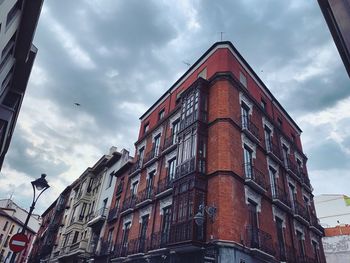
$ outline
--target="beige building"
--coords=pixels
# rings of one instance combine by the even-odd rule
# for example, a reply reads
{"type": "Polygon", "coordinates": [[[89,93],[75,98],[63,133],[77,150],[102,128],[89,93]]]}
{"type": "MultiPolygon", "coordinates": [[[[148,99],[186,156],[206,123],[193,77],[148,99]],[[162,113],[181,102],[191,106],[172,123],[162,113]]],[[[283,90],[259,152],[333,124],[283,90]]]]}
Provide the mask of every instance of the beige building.
{"type": "MultiPolygon", "coordinates": [[[[12,253],[9,247],[9,242],[11,238],[14,234],[19,233],[22,229],[23,225],[28,214],[25,210],[16,205],[12,200],[8,199],[0,200],[0,262],[9,263],[12,253]]],[[[28,246],[19,256],[19,262],[27,262],[29,254],[33,244],[34,238],[40,226],[40,217],[37,215],[33,215],[30,219],[26,232],[26,234],[30,241],[28,246]]]]}

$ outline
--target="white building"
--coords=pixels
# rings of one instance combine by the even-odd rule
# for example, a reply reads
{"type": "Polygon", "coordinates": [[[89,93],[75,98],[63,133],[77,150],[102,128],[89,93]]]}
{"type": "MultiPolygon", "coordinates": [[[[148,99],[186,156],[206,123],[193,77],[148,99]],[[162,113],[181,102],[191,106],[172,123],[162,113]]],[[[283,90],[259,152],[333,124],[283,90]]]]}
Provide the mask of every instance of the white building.
{"type": "Polygon", "coordinates": [[[322,226],[326,228],[344,224],[350,224],[350,197],[340,194],[325,194],[314,197],[314,200],[317,213],[319,219],[322,226]]]}

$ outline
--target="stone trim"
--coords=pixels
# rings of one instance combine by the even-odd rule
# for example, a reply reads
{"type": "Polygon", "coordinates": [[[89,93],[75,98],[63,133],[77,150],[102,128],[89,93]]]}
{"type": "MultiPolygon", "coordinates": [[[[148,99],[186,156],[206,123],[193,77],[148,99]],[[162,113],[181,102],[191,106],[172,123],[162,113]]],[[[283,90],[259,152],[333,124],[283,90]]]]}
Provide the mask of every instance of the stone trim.
{"type": "Polygon", "coordinates": [[[154,142],[154,138],[158,135],[160,134],[161,137],[161,135],[163,130],[163,126],[158,127],[156,130],[153,131],[152,136],[152,142],[154,142]]]}
{"type": "Polygon", "coordinates": [[[274,205],[272,207],[273,216],[273,220],[276,221],[275,217],[277,217],[283,221],[283,225],[282,223],[283,228],[286,228],[286,213],[284,212],[274,205]]]}
{"type": "Polygon", "coordinates": [[[168,197],[161,200],[160,201],[160,215],[163,215],[163,208],[164,208],[168,206],[172,205],[172,196],[168,196],[168,197]]]}
{"type": "Polygon", "coordinates": [[[144,207],[146,208],[140,209],[139,216],[139,223],[143,222],[142,221],[142,217],[145,217],[143,216],[148,215],[150,220],[152,209],[152,205],[147,205],[149,206],[144,207]]]}
{"type": "Polygon", "coordinates": [[[249,202],[249,199],[256,203],[257,205],[257,212],[261,213],[261,196],[258,194],[253,190],[250,187],[246,186],[245,186],[245,201],[248,206],[249,202]]]}
{"type": "Polygon", "coordinates": [[[131,223],[130,226],[131,229],[133,217],[133,213],[132,213],[124,217],[123,218],[123,224],[122,229],[125,230],[125,224],[130,222],[131,223]]]}
{"type": "Polygon", "coordinates": [[[269,128],[271,132],[271,136],[273,136],[273,134],[274,126],[266,119],[267,118],[263,116],[262,121],[264,129],[265,127],[265,126],[269,128]]]}
{"type": "Polygon", "coordinates": [[[253,152],[252,155],[253,159],[257,158],[256,157],[256,144],[251,141],[243,132],[241,135],[242,145],[243,150],[245,146],[245,145],[249,147],[252,151],[253,152]]]}
{"type": "Polygon", "coordinates": [[[165,166],[167,169],[168,165],[169,160],[170,160],[177,157],[177,150],[173,150],[173,151],[165,156],[165,166]]]}
{"type": "Polygon", "coordinates": [[[245,104],[249,107],[249,115],[252,115],[253,109],[253,104],[241,91],[239,94],[240,104],[241,106],[243,101],[244,103],[245,104]]]}

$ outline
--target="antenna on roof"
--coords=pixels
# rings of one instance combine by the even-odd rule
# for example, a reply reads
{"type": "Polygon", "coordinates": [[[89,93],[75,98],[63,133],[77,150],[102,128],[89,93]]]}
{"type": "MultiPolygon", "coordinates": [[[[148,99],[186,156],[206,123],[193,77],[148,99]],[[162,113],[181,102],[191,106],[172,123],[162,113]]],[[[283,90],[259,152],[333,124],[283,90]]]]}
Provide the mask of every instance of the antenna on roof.
{"type": "Polygon", "coordinates": [[[220,41],[223,41],[223,34],[226,33],[222,31],[218,32],[220,33],[220,41]]]}

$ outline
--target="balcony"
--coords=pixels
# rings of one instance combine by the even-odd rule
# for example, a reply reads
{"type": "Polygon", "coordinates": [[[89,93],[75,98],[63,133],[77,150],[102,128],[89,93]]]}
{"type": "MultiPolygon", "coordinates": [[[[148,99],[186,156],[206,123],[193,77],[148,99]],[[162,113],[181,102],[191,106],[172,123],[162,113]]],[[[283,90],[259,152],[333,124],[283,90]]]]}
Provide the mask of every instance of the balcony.
{"type": "Polygon", "coordinates": [[[309,222],[308,209],[300,204],[299,202],[295,201],[294,203],[294,207],[293,211],[294,217],[303,223],[307,225],[309,224],[309,222]]]}
{"type": "Polygon", "coordinates": [[[171,227],[170,234],[170,238],[169,242],[171,243],[175,243],[188,241],[192,241],[193,239],[193,224],[192,219],[180,223],[174,224],[171,227]]]}
{"type": "Polygon", "coordinates": [[[101,241],[101,245],[100,250],[98,254],[98,255],[103,256],[109,255],[112,251],[113,247],[112,244],[106,241],[101,241]]]}
{"type": "Polygon", "coordinates": [[[241,116],[241,127],[243,132],[249,137],[257,143],[259,143],[260,140],[259,131],[258,127],[249,119],[243,118],[243,116],[241,116]]]}
{"type": "Polygon", "coordinates": [[[272,202],[281,208],[289,211],[291,207],[291,203],[288,194],[281,188],[278,187],[272,190],[272,202]]]}
{"type": "Polygon", "coordinates": [[[288,160],[284,160],[285,168],[287,169],[288,173],[292,175],[296,179],[300,181],[301,181],[301,175],[296,164],[295,163],[295,162],[290,159],[286,159],[288,160]]]}
{"type": "Polygon", "coordinates": [[[136,196],[132,195],[134,196],[131,196],[125,199],[122,206],[121,211],[121,213],[119,214],[123,215],[133,211],[134,207],[135,207],[136,201],[137,200],[136,196]]]}
{"type": "Polygon", "coordinates": [[[318,218],[314,214],[310,213],[310,224],[309,228],[315,232],[319,235],[324,235],[324,230],[322,226],[321,226],[318,218]]]}
{"type": "Polygon", "coordinates": [[[151,163],[156,160],[159,155],[160,151],[160,147],[156,148],[153,146],[150,152],[147,153],[144,159],[144,164],[147,165],[151,163]]]}
{"type": "Polygon", "coordinates": [[[269,156],[275,160],[275,161],[280,162],[282,161],[282,155],[280,149],[277,144],[272,143],[274,142],[269,142],[266,146],[266,150],[269,156]]]}
{"type": "Polygon", "coordinates": [[[175,141],[174,136],[170,136],[167,138],[166,139],[162,148],[162,153],[166,153],[171,151],[174,147],[172,147],[176,145],[175,141]]]}
{"type": "Polygon", "coordinates": [[[142,160],[137,160],[131,167],[129,171],[130,176],[131,175],[136,173],[139,172],[142,167],[142,160]]]}
{"type": "Polygon", "coordinates": [[[182,177],[190,173],[195,171],[195,164],[196,158],[194,157],[191,158],[182,163],[176,167],[176,171],[175,178],[177,179],[182,177]]]}
{"type": "Polygon", "coordinates": [[[151,203],[154,197],[154,193],[155,191],[153,187],[148,187],[140,192],[137,199],[136,204],[137,207],[140,207],[148,204],[151,203]]]}
{"type": "Polygon", "coordinates": [[[127,251],[127,255],[130,255],[143,253],[147,252],[147,246],[148,240],[145,238],[137,238],[128,241],[127,251]]]}
{"type": "Polygon", "coordinates": [[[245,183],[249,186],[257,191],[257,192],[264,193],[267,191],[267,186],[265,174],[260,171],[254,167],[251,163],[245,163],[243,166],[245,183]]]}
{"type": "Polygon", "coordinates": [[[115,195],[118,195],[122,193],[123,189],[123,184],[124,183],[120,182],[117,187],[117,189],[115,195]]]}
{"type": "Polygon", "coordinates": [[[157,198],[162,197],[166,195],[171,192],[173,184],[173,180],[169,179],[169,176],[167,176],[167,177],[160,180],[158,184],[157,189],[156,196],[157,198]]]}
{"type": "Polygon", "coordinates": [[[108,214],[108,208],[104,207],[101,208],[95,212],[90,214],[88,217],[88,222],[87,226],[90,227],[97,227],[102,225],[106,219],[108,214]]]}
{"type": "Polygon", "coordinates": [[[301,177],[303,185],[308,191],[312,192],[313,190],[312,186],[311,185],[310,180],[307,175],[303,172],[301,172],[301,177]]]}
{"type": "Polygon", "coordinates": [[[119,207],[115,207],[112,209],[110,209],[107,220],[109,222],[113,220],[117,219],[119,212],[119,207]]]}
{"type": "Polygon", "coordinates": [[[170,243],[170,234],[171,233],[167,232],[164,233],[160,231],[152,234],[150,239],[150,243],[148,247],[148,250],[154,250],[159,249],[164,247],[170,243]]]}
{"type": "Polygon", "coordinates": [[[284,242],[279,242],[275,243],[275,246],[277,254],[276,257],[280,260],[278,261],[286,262],[287,260],[287,253],[286,249],[287,250],[285,245],[284,242]]]}
{"type": "Polygon", "coordinates": [[[247,244],[250,248],[252,252],[260,256],[260,257],[271,258],[275,256],[276,252],[274,248],[273,243],[272,236],[268,233],[267,233],[256,227],[249,225],[246,230],[247,230],[247,244]]]}

